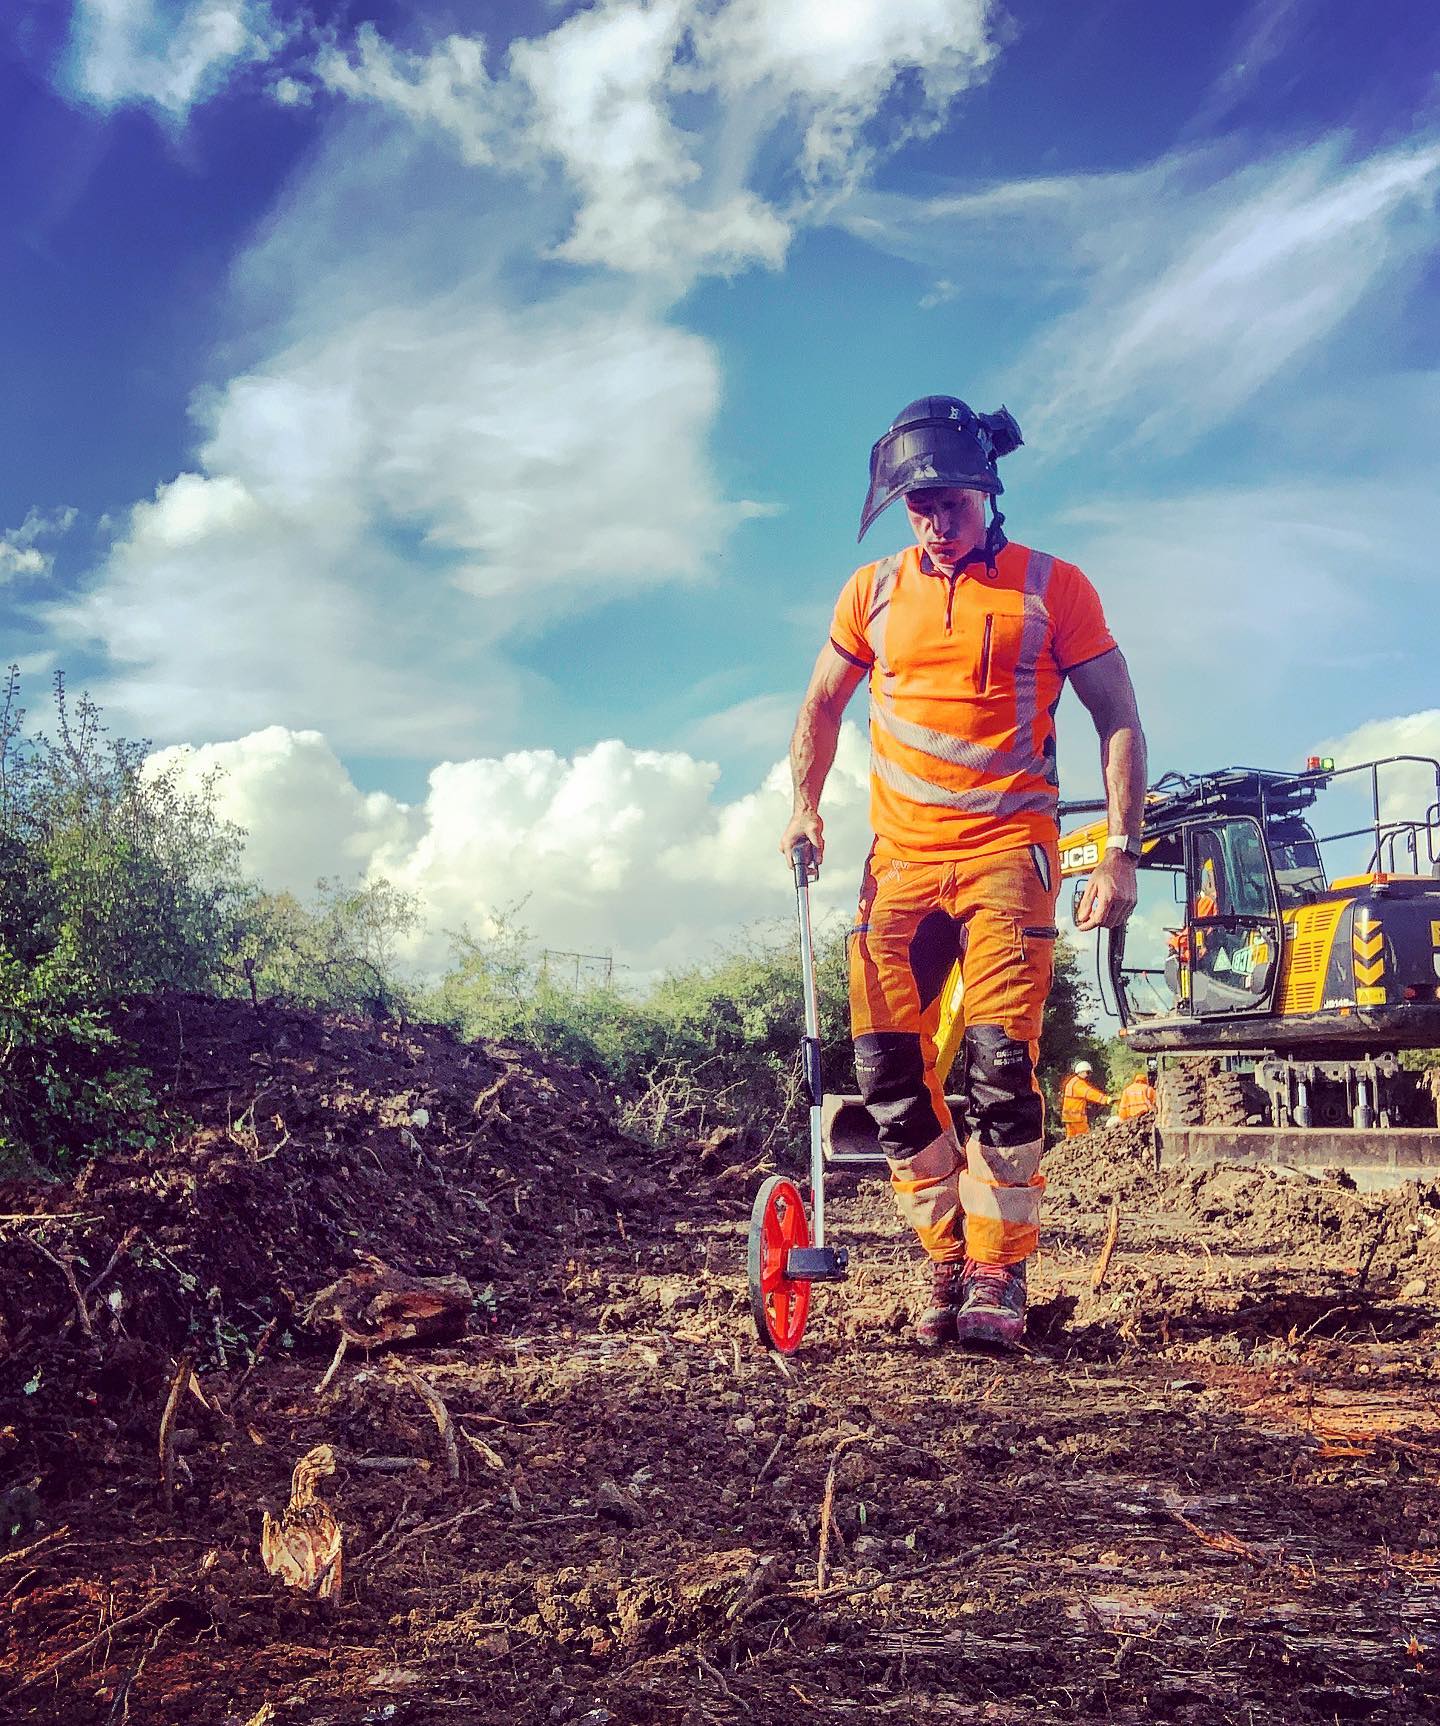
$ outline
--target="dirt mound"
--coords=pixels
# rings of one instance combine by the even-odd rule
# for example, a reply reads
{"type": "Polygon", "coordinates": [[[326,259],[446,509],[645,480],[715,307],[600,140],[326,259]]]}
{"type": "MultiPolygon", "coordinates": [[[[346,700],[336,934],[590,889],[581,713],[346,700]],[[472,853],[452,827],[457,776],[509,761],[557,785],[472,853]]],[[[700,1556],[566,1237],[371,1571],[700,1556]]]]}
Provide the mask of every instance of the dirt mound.
{"type": "Polygon", "coordinates": [[[1328,1178],[1227,1161],[1156,1168],[1153,1129],[1147,1121],[1120,1123],[1057,1143],[1045,1157],[1046,1211],[1057,1219],[1105,1211],[1113,1202],[1128,1210],[1143,1208],[1193,1220],[1213,1242],[1265,1249],[1284,1246],[1287,1252],[1335,1261],[1378,1285],[1424,1283],[1414,1293],[1440,1293],[1440,1183],[1411,1182],[1383,1192],[1360,1193],[1338,1170],[1328,1178]]]}
{"type": "Polygon", "coordinates": [[[176,1349],[187,1348],[200,1366],[243,1366],[262,1337],[276,1354],[304,1340],[294,1320],[297,1302],[372,1253],[407,1274],[464,1276],[475,1290],[478,1324],[506,1324],[539,1300],[553,1300],[575,1245],[624,1229],[623,1212],[643,1212],[663,1198],[650,1151],[617,1131],[609,1097],[584,1074],[519,1047],[459,1043],[441,1028],[377,1024],[195,996],[138,1004],[122,1023],[173,1117],[193,1123],[172,1140],[86,1167],[73,1182],[8,1181],[0,1184],[0,1347],[0,1446],[13,1426],[3,1488],[44,1470],[45,1456],[117,1388],[154,1391],[176,1349]]]}
{"type": "Polygon", "coordinates": [[[1059,1141],[1046,1154],[1042,1165],[1047,1184],[1046,1210],[1090,1212],[1103,1209],[1113,1202],[1128,1203],[1142,1198],[1153,1202],[1160,1184],[1155,1171],[1154,1134],[1152,1124],[1145,1120],[1120,1123],[1059,1141]]]}

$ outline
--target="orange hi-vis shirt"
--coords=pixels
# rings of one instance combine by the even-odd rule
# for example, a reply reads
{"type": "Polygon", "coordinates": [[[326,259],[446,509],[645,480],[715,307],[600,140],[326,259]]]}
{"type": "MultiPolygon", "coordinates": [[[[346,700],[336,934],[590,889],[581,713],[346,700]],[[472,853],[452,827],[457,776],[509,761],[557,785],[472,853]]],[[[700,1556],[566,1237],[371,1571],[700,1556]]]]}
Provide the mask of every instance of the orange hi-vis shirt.
{"type": "Polygon", "coordinates": [[[1000,550],[993,570],[975,562],[949,578],[933,570],[918,546],[857,569],[841,593],[832,621],[831,644],[845,659],[870,671],[871,819],[878,857],[920,861],[982,855],[1035,843],[1053,843],[1058,836],[1054,711],[1068,671],[1115,648],[1098,596],[1078,567],[1013,543],[1000,550]]]}

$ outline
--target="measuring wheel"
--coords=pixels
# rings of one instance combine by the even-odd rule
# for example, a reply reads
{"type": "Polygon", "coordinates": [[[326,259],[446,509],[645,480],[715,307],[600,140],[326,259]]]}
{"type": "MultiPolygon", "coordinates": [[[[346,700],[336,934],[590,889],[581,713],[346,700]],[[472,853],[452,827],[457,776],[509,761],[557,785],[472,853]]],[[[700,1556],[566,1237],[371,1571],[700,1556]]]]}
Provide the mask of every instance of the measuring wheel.
{"type": "Polygon", "coordinates": [[[810,1280],[791,1280],[786,1276],[791,1250],[809,1247],[810,1230],[799,1191],[792,1180],[778,1174],[767,1179],[757,1193],[752,1212],[748,1248],[748,1276],[752,1313],[761,1342],[782,1354],[792,1354],[799,1345],[807,1319],[810,1297],[810,1280]]]}

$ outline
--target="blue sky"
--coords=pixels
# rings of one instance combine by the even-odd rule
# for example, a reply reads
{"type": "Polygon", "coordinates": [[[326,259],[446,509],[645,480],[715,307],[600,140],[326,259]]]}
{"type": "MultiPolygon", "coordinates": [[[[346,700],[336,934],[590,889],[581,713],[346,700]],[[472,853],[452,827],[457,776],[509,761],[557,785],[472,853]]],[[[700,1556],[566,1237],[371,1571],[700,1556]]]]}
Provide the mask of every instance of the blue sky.
{"type": "MultiPolygon", "coordinates": [[[[856,562],[900,543],[895,511],[854,547],[868,448],[903,401],[937,389],[1016,413],[1028,441],[1004,467],[1012,535],[1079,562],[1097,584],[1135,675],[1156,769],[1297,761],[1314,749],[1436,748],[1437,192],[1440,185],[1440,14],[1405,0],[1376,0],[1361,28],[1339,0],[1098,1],[610,0],[599,4],[289,4],[287,0],[13,0],[0,21],[0,200],[8,266],[1,276],[0,638],[37,708],[54,667],[97,694],[116,729],[226,770],[224,806],[250,829],[252,865],[273,885],[303,886],[318,874],[389,875],[421,896],[434,960],[449,929],[509,905],[549,944],[613,951],[642,970],[703,954],[749,920],[784,911],[787,878],[772,848],[787,802],[777,762],[836,591],[856,562]]],[[[864,746],[856,729],[836,765],[825,903],[848,900],[865,846],[864,746]]],[[[1064,792],[1091,795],[1099,781],[1088,721],[1068,696],[1061,713],[1064,792]]]]}

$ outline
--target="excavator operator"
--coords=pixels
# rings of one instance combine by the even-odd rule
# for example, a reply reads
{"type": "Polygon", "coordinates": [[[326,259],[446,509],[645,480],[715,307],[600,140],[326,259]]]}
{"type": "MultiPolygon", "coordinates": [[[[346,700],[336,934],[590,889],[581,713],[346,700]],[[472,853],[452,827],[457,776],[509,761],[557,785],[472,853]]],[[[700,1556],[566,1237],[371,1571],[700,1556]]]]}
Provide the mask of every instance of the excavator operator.
{"type": "Polygon", "coordinates": [[[1025,1326],[1026,1262],[1038,1245],[1044,1105],[1033,1069],[1053,961],[1059,871],[1054,711],[1067,678],[1091,715],[1100,740],[1111,837],[1080,902],[1078,929],[1121,924],[1134,906],[1146,755],[1130,677],[1091,583],[1075,565],[1007,540],[995,500],[1003,491],[996,463],[1023,442],[1009,411],[976,414],[962,399],[937,394],[908,403],[873,447],[859,537],[888,505],[903,498],[914,543],[857,570],[843,588],[799,713],[790,748],[795,807],[779,844],[787,859],[801,839],[823,856],[822,791],[835,756],[843,710],[860,682],[869,680],[872,844],[849,949],[851,1025],[860,1090],[879,1131],[900,1213],[913,1227],[933,1266],[930,1299],[916,1330],[920,1342],[1017,1343],[1025,1326]],[[962,966],[964,1029],[957,1069],[966,1115],[952,1120],[935,1067],[942,987],[957,958],[962,966]]]}

